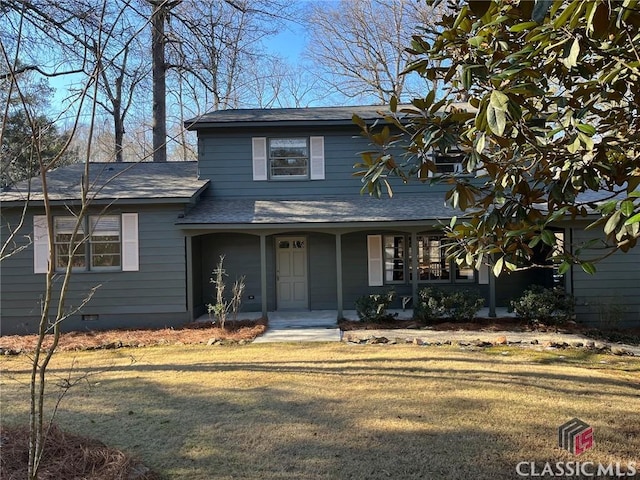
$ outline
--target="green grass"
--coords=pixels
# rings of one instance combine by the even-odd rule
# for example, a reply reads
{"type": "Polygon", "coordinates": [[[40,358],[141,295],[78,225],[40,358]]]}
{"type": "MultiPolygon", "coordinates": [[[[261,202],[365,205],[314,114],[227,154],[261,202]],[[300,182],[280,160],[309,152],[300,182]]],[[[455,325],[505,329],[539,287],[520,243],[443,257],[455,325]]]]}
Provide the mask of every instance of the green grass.
{"type": "MultiPolygon", "coordinates": [[[[580,462],[640,462],[640,358],[587,355],[579,350],[554,353],[497,348],[475,353],[454,348],[428,348],[409,345],[265,344],[229,347],[178,346],[58,354],[52,367],[52,379],[91,375],[72,389],[62,403],[57,422],[69,431],[96,438],[114,447],[121,447],[170,479],[411,479],[516,479],[515,466],[520,461],[551,462],[577,460],[556,446],[557,427],[576,415],[594,427],[596,447],[579,457],[580,462]]],[[[2,418],[5,424],[27,422],[28,358],[21,356],[1,358],[2,418]]]]}

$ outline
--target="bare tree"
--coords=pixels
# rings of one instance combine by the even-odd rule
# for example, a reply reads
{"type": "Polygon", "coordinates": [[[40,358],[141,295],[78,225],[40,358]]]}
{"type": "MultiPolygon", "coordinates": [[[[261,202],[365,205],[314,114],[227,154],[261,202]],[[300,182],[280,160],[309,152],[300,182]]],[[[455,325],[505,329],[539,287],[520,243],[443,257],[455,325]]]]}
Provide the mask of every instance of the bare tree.
{"type": "Polygon", "coordinates": [[[180,4],[180,1],[157,0],[146,0],[152,5],[151,20],[152,34],[151,41],[153,88],[153,162],[163,162],[167,161],[166,146],[167,137],[166,118],[166,81],[167,65],[165,59],[165,48],[167,41],[165,34],[165,27],[171,9],[180,4]]]}
{"type": "MultiPolygon", "coordinates": [[[[28,479],[37,480],[47,435],[57,406],[47,412],[45,401],[49,389],[48,368],[57,348],[62,323],[90,300],[99,285],[90,286],[83,292],[80,300],[73,305],[69,297],[74,261],[82,251],[90,233],[85,227],[87,214],[93,208],[93,196],[100,190],[90,183],[89,161],[92,157],[93,135],[97,116],[98,82],[105,59],[99,54],[110,41],[110,33],[101,28],[95,29],[95,25],[105,25],[108,0],[91,4],[73,1],[61,2],[8,0],[1,5],[0,18],[8,28],[0,37],[0,57],[3,69],[2,78],[8,93],[2,97],[5,116],[17,108],[24,113],[29,139],[30,156],[37,165],[37,178],[27,180],[15,197],[20,203],[19,207],[3,207],[1,233],[3,243],[1,261],[34,244],[36,237],[46,230],[47,261],[38,327],[38,340],[31,360],[28,479]],[[31,106],[24,74],[27,70],[44,78],[67,76],[83,86],[68,101],[55,120],[60,121],[65,118],[69,126],[64,142],[52,152],[43,143],[42,128],[31,106]],[[81,122],[85,123],[86,134],[81,154],[85,167],[77,182],[80,186],[80,197],[66,207],[73,217],[70,235],[62,243],[54,241],[54,207],[48,185],[49,173],[60,165],[71,148],[81,122]],[[44,215],[36,216],[30,205],[35,197],[41,202],[44,215]],[[64,249],[63,257],[56,257],[56,249],[64,249]],[[81,55],[67,56],[72,49],[81,55]],[[33,229],[29,224],[33,217],[33,229]]],[[[8,123],[3,120],[0,130],[0,139],[6,135],[8,123]]],[[[38,239],[39,249],[43,242],[38,239]]]]}
{"type": "Polygon", "coordinates": [[[320,72],[319,76],[333,89],[348,98],[362,102],[371,98],[377,103],[386,104],[392,96],[402,99],[408,98],[425,87],[424,81],[416,76],[401,75],[413,58],[406,49],[417,26],[431,26],[442,12],[442,7],[432,8],[425,3],[413,0],[340,0],[340,2],[316,2],[310,6],[307,16],[309,26],[308,55],[320,72]]]}
{"type": "MultiPolygon", "coordinates": [[[[243,0],[207,1],[185,0],[175,8],[169,28],[168,60],[172,68],[171,73],[182,82],[183,101],[193,105],[193,115],[210,110],[217,110],[255,103],[252,87],[254,66],[263,63],[268,56],[261,46],[262,41],[282,29],[284,21],[293,15],[293,3],[282,0],[243,0]]],[[[267,66],[262,75],[273,76],[273,70],[267,66]]]]}
{"type": "Polygon", "coordinates": [[[264,56],[256,62],[249,64],[247,70],[246,89],[252,93],[252,98],[246,98],[247,105],[261,108],[288,107],[306,107],[312,104],[322,101],[327,93],[323,87],[321,80],[306,66],[299,64],[293,64],[285,59],[278,56],[264,56]]]}
{"type": "Polygon", "coordinates": [[[114,19],[119,28],[113,28],[109,34],[113,41],[108,43],[111,48],[100,51],[95,43],[93,51],[98,52],[97,63],[99,74],[99,94],[98,104],[112,117],[114,136],[114,157],[116,162],[122,162],[123,158],[125,127],[125,120],[133,104],[138,85],[145,81],[148,75],[150,68],[144,54],[144,48],[139,37],[143,27],[134,24],[137,15],[130,11],[126,15],[122,15],[114,19]],[[105,54],[110,50],[116,50],[112,55],[105,54]]]}

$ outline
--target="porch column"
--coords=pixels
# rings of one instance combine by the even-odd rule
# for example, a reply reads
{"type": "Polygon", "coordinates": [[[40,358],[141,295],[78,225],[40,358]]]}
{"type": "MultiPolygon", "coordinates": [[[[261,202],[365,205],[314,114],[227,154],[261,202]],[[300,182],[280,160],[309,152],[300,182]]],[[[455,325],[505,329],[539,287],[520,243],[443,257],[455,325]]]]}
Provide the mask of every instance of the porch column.
{"type": "Polygon", "coordinates": [[[266,234],[260,234],[260,263],[261,277],[261,298],[262,316],[267,319],[267,275],[266,252],[266,234]]]}
{"type": "MultiPolygon", "coordinates": [[[[568,252],[573,253],[573,241],[572,234],[573,232],[571,228],[567,227],[564,230],[563,238],[563,242],[562,246],[563,252],[568,252]]],[[[568,269],[564,276],[563,281],[565,292],[569,294],[573,294],[573,267],[568,269]]]]}
{"type": "Polygon", "coordinates": [[[195,321],[194,298],[193,264],[193,252],[192,241],[193,237],[187,235],[185,238],[186,272],[186,302],[188,315],[191,321],[195,321]]]}
{"type": "Polygon", "coordinates": [[[336,251],[336,271],[337,305],[337,318],[338,320],[342,319],[343,315],[343,292],[342,275],[343,277],[342,268],[342,239],[341,241],[342,233],[335,233],[336,251]]]}
{"type": "Polygon", "coordinates": [[[496,278],[493,272],[494,258],[492,254],[488,275],[489,289],[489,317],[493,318],[497,316],[496,313],[496,278]]]}
{"type": "Polygon", "coordinates": [[[418,271],[418,249],[417,234],[415,231],[411,233],[411,261],[412,283],[412,306],[415,307],[418,303],[418,282],[419,278],[418,271]]]}

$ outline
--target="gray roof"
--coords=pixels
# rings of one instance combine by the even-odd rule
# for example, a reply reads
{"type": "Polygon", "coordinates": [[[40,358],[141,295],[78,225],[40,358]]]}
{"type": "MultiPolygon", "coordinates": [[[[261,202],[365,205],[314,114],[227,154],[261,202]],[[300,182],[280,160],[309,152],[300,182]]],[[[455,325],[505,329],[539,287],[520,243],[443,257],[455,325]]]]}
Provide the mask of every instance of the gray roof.
{"type": "MultiPolygon", "coordinates": [[[[96,200],[110,200],[120,199],[150,201],[160,200],[182,202],[188,201],[207,186],[210,181],[197,179],[197,162],[168,162],[158,163],[146,162],[124,163],[89,163],[89,198],[96,200]]],[[[53,201],[71,201],[80,199],[80,184],[84,173],[85,163],[79,163],[54,169],[48,173],[47,179],[49,198],[53,201]]],[[[28,181],[20,182],[7,191],[0,193],[0,202],[23,202],[30,195],[30,201],[43,201],[42,184],[40,177],[31,178],[30,194],[28,181]]]]}
{"type": "MultiPolygon", "coordinates": [[[[289,108],[255,109],[234,109],[213,111],[185,121],[185,128],[192,130],[197,130],[201,128],[253,126],[288,126],[299,125],[303,126],[346,125],[356,126],[351,119],[355,113],[361,118],[369,123],[377,120],[384,123],[383,115],[391,113],[388,105],[369,105],[367,106],[344,106],[322,107],[289,108]]],[[[455,103],[456,108],[472,111],[477,110],[467,102],[455,103]]],[[[397,108],[414,108],[409,105],[404,105],[397,108]]]]}
{"type": "Polygon", "coordinates": [[[291,200],[227,199],[206,198],[201,201],[183,218],[179,219],[177,224],[187,227],[212,227],[216,225],[220,227],[255,227],[273,225],[333,225],[337,224],[432,221],[449,218],[460,213],[444,204],[444,194],[428,194],[387,197],[378,199],[367,196],[337,197],[325,197],[317,199],[291,200]]]}
{"type": "Polygon", "coordinates": [[[373,106],[349,106],[327,107],[289,108],[257,109],[238,109],[213,111],[186,121],[185,126],[189,129],[195,129],[211,127],[230,127],[252,125],[276,126],[299,125],[355,125],[352,120],[353,115],[356,114],[366,120],[372,121],[381,118],[384,112],[389,112],[389,107],[384,105],[375,105],[373,106]]]}

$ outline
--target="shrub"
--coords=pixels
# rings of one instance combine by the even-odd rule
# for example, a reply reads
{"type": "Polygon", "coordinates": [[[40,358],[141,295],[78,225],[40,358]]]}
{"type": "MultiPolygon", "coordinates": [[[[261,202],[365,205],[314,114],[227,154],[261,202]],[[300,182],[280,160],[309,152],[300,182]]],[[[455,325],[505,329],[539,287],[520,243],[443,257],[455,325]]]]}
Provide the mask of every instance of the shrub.
{"type": "Polygon", "coordinates": [[[468,290],[457,290],[449,292],[433,287],[427,287],[422,289],[418,293],[418,304],[414,306],[414,318],[425,323],[429,323],[436,319],[447,317],[457,321],[472,320],[478,311],[484,304],[484,299],[479,293],[468,290]]]}
{"type": "Polygon", "coordinates": [[[573,297],[561,290],[547,288],[537,285],[533,285],[526,290],[522,296],[517,299],[510,302],[511,310],[515,312],[517,316],[526,320],[530,323],[538,322],[543,324],[556,325],[562,324],[574,317],[575,301],[573,297]]]}
{"type": "Polygon", "coordinates": [[[224,295],[226,286],[224,280],[225,272],[223,266],[225,256],[221,254],[216,270],[213,272],[215,277],[210,278],[210,283],[215,284],[216,298],[216,304],[207,304],[209,316],[213,316],[220,327],[224,330],[229,311],[232,313],[232,319],[235,321],[241,305],[241,302],[245,287],[244,276],[239,279],[236,279],[232,287],[232,296],[231,300],[227,300],[224,295]]]}
{"type": "Polygon", "coordinates": [[[418,303],[414,307],[414,318],[422,322],[427,323],[437,318],[441,318],[445,312],[442,301],[444,294],[441,290],[433,287],[426,287],[418,291],[418,303]]]}
{"type": "Polygon", "coordinates": [[[447,316],[456,321],[471,321],[477,313],[484,305],[485,300],[479,293],[468,290],[462,291],[454,291],[445,295],[442,300],[442,305],[447,316]]]}
{"type": "Polygon", "coordinates": [[[384,294],[372,294],[359,297],[355,302],[357,315],[361,321],[375,322],[376,321],[387,320],[395,316],[387,313],[389,307],[396,297],[396,293],[394,290],[390,290],[384,294]]]}

